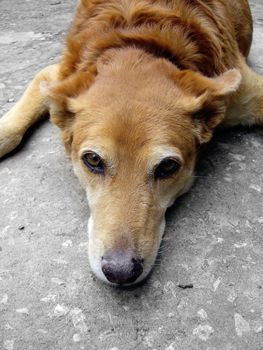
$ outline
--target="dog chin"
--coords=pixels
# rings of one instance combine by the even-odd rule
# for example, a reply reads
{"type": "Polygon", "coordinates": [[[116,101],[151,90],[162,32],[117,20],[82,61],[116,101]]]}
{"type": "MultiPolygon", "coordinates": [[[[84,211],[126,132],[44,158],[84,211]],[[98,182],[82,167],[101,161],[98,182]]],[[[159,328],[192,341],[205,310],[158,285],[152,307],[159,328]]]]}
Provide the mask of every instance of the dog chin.
{"type": "MultiPolygon", "coordinates": [[[[93,224],[93,220],[92,216],[90,216],[88,224],[89,249],[89,260],[90,266],[92,271],[98,279],[109,285],[114,286],[120,286],[120,285],[110,282],[105,276],[101,268],[101,261],[100,254],[96,252],[97,250],[92,243],[93,239],[92,240],[93,224]]],[[[156,259],[162,238],[164,234],[165,226],[165,217],[161,223],[159,229],[158,236],[158,240],[156,248],[148,262],[144,265],[143,272],[138,278],[137,280],[131,283],[123,284],[121,286],[126,287],[132,286],[137,284],[141,282],[147,278],[153,267],[156,259]]]]}

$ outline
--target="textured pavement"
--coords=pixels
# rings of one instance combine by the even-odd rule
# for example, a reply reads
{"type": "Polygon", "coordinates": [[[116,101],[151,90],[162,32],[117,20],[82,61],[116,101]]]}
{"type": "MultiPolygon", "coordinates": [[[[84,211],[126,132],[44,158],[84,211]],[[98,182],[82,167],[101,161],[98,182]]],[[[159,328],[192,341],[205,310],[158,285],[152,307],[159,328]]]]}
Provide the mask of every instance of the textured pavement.
{"type": "MultiPolygon", "coordinates": [[[[146,349],[177,350],[263,350],[263,131],[259,129],[236,129],[217,135],[204,153],[198,168],[196,182],[192,190],[177,202],[167,215],[167,228],[161,255],[150,277],[144,284],[129,290],[116,289],[105,285],[94,278],[88,265],[87,248],[87,225],[89,212],[84,193],[74,175],[59,139],[58,130],[47,121],[29,132],[18,152],[14,153],[0,163],[0,350],[7,350],[142,350],[146,349]],[[182,289],[178,285],[192,285],[193,288],[182,289]]],[[[12,0],[0,0],[0,115],[8,110],[19,97],[25,86],[38,70],[46,65],[57,61],[67,28],[74,11],[75,1],[37,0],[18,1],[12,0]]],[[[255,22],[254,41],[250,61],[254,68],[263,75],[263,0],[252,0],[251,4],[255,22]]]]}

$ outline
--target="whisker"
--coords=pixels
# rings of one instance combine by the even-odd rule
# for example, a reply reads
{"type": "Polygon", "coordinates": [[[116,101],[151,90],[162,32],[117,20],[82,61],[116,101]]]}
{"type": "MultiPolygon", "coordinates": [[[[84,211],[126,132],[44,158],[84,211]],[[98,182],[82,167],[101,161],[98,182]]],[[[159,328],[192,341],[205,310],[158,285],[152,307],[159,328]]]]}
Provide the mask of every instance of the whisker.
{"type": "Polygon", "coordinates": [[[214,176],[206,175],[194,175],[193,178],[197,178],[202,177],[200,178],[204,177],[204,178],[208,177],[212,178],[214,176]]]}

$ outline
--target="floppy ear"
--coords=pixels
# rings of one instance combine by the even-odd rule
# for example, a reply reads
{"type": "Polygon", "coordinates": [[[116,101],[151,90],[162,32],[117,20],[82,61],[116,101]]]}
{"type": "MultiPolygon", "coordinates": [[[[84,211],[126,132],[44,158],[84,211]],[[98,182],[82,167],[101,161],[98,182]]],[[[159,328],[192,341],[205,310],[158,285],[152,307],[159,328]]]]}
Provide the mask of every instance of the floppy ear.
{"type": "Polygon", "coordinates": [[[45,82],[41,82],[41,89],[42,95],[48,99],[51,121],[61,129],[62,137],[67,151],[70,152],[73,135],[73,127],[75,119],[75,112],[72,108],[72,98],[77,96],[84,90],[89,88],[92,83],[97,72],[96,67],[91,67],[88,72],[77,72],[73,74],[67,78],[60,81],[58,83],[49,85],[45,82]]]}
{"type": "Polygon", "coordinates": [[[176,73],[176,83],[182,88],[184,92],[195,96],[195,108],[192,112],[193,120],[196,127],[197,137],[200,143],[205,143],[211,140],[214,129],[224,120],[227,104],[227,97],[238,90],[242,78],[240,73],[237,69],[232,69],[214,78],[208,78],[198,73],[187,70],[185,71],[180,71],[176,73]]]}

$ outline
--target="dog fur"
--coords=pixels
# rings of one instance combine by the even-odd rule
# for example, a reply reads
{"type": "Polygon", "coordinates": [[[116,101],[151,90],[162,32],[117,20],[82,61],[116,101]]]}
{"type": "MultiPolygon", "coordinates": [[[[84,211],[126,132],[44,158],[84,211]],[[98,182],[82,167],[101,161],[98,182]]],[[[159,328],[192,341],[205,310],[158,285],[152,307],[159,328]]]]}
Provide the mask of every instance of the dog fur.
{"type": "Polygon", "coordinates": [[[247,0],[80,0],[60,62],[39,72],[16,105],[0,121],[0,158],[18,146],[27,129],[44,115],[50,113],[52,122],[60,128],[65,147],[73,163],[75,172],[87,193],[91,214],[89,221],[89,258],[92,269],[99,278],[108,282],[101,268],[101,259],[107,251],[123,251],[140,258],[143,263],[143,272],[135,282],[143,280],[151,270],[157,254],[165,227],[165,211],[177,197],[189,190],[193,181],[194,170],[201,144],[209,142],[216,128],[226,126],[263,124],[263,79],[249,68],[246,62],[252,39],[252,18],[247,0]],[[101,156],[108,165],[104,175],[95,174],[89,171],[80,158],[89,149],[101,156]],[[169,178],[156,180],[153,175],[155,167],[166,157],[174,157],[180,164],[179,170],[169,178]]]}

